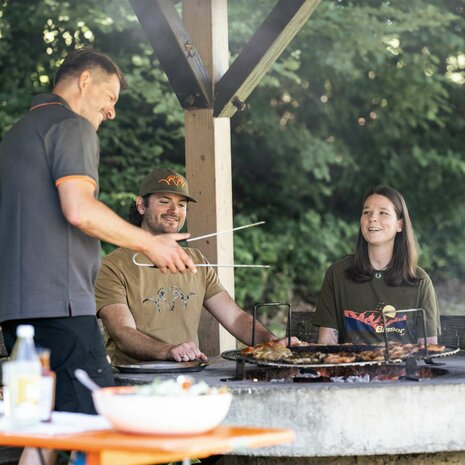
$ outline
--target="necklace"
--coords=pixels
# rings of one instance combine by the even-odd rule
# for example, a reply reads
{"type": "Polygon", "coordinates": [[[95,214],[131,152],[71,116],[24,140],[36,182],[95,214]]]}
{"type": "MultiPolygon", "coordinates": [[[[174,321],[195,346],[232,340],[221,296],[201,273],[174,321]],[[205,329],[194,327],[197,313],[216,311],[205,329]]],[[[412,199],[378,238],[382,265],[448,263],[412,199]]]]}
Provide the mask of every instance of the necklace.
{"type": "Polygon", "coordinates": [[[371,267],[373,271],[373,277],[376,279],[381,279],[383,276],[383,272],[386,271],[389,266],[389,265],[384,266],[383,268],[378,269],[374,268],[371,264],[371,267]]]}

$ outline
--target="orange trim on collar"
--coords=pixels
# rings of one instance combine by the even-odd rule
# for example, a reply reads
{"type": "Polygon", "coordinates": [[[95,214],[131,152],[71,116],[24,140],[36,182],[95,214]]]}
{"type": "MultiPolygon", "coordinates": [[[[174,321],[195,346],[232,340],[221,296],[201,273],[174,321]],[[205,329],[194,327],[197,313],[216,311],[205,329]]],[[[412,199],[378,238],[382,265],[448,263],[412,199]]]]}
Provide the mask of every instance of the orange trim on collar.
{"type": "Polygon", "coordinates": [[[96,183],[93,179],[88,176],[82,175],[72,175],[68,176],[65,176],[61,178],[60,178],[55,182],[55,186],[57,187],[64,182],[69,181],[80,181],[87,182],[93,185],[94,189],[98,186],[97,185],[96,183]]]}
{"type": "Polygon", "coordinates": [[[66,106],[63,103],[59,102],[46,102],[48,103],[44,103],[36,105],[30,108],[30,111],[37,109],[37,108],[49,105],[59,105],[66,106]]]}

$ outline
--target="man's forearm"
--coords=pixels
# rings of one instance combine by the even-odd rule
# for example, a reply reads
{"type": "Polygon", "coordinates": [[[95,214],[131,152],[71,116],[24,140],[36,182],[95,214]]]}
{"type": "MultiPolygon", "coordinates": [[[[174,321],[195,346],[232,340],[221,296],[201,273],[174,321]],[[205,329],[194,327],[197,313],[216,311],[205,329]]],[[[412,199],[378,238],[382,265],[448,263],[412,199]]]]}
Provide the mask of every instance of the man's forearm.
{"type": "Polygon", "coordinates": [[[255,337],[256,343],[260,343],[277,340],[279,338],[266,328],[260,323],[256,321],[256,332],[255,337]]]}
{"type": "MultiPolygon", "coordinates": [[[[244,344],[252,345],[253,316],[244,311],[240,308],[226,291],[222,291],[204,302],[205,307],[220,323],[228,331],[237,339],[244,344]]],[[[255,343],[260,343],[279,339],[265,328],[262,324],[257,321],[255,332],[255,343]]]]}
{"type": "Polygon", "coordinates": [[[190,235],[175,233],[159,235],[154,235],[125,221],[104,204],[95,198],[93,194],[93,188],[90,183],[75,181],[67,181],[58,186],[61,208],[64,216],[69,223],[89,235],[118,246],[127,248],[143,253],[164,272],[168,271],[175,272],[179,271],[183,272],[188,268],[195,272],[196,270],[192,260],[179,245],[177,241],[185,239],[190,235]]]}
{"type": "Polygon", "coordinates": [[[96,199],[91,199],[82,206],[79,213],[75,215],[71,221],[73,225],[77,227],[85,233],[104,241],[119,246],[142,252],[146,252],[148,248],[143,246],[149,243],[150,237],[150,233],[130,224],[121,218],[102,202],[96,199]]]}
{"type": "Polygon", "coordinates": [[[119,350],[131,357],[142,361],[159,360],[171,360],[170,351],[174,346],[170,344],[158,341],[148,336],[133,328],[124,328],[118,336],[114,337],[114,340],[119,350]]]}
{"type": "MultiPolygon", "coordinates": [[[[253,318],[252,316],[244,312],[236,320],[232,328],[230,328],[230,332],[238,339],[243,343],[247,345],[252,345],[253,318]]],[[[255,344],[266,342],[279,339],[263,326],[260,322],[256,321],[255,332],[255,344]]]]}

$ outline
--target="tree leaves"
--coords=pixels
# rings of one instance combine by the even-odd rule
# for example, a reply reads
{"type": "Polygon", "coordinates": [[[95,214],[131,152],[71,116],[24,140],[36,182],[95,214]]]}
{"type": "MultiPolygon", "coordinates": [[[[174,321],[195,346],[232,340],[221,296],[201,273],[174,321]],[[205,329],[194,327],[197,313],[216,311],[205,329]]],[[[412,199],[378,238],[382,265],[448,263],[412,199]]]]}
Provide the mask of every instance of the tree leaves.
{"type": "MultiPolygon", "coordinates": [[[[421,248],[421,263],[436,278],[465,276],[465,186],[464,180],[465,160],[465,90],[465,0],[358,1],[328,0],[322,3],[247,101],[247,109],[232,118],[234,223],[241,224],[256,219],[267,219],[266,225],[235,237],[235,259],[242,263],[268,263],[274,266],[268,271],[237,270],[236,293],[240,303],[247,304],[263,300],[314,299],[328,264],[353,250],[363,194],[375,184],[388,184],[400,190],[406,198],[421,248]]],[[[120,97],[116,120],[101,127],[101,198],[123,216],[142,177],[157,164],[184,169],[183,112],[127,1],[117,0],[62,2],[55,0],[21,0],[0,3],[0,131],[1,135],[28,109],[31,94],[51,89],[54,73],[68,49],[87,44],[110,54],[125,72],[131,88],[120,97]]],[[[230,59],[234,59],[276,2],[272,0],[251,3],[246,0],[229,1],[230,59]]]]}

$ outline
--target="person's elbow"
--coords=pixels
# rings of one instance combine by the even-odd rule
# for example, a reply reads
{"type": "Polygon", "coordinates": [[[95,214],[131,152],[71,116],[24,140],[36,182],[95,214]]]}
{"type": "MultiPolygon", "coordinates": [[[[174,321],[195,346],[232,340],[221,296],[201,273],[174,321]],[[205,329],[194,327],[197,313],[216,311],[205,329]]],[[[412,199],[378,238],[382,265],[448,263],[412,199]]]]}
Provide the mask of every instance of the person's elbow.
{"type": "Polygon", "coordinates": [[[90,206],[88,202],[83,201],[64,205],[62,205],[62,211],[65,218],[68,223],[73,226],[85,232],[92,231],[92,225],[90,211],[91,204],[90,206]]]}
{"type": "Polygon", "coordinates": [[[89,222],[90,216],[94,203],[97,202],[93,194],[93,190],[85,183],[67,182],[62,184],[58,187],[61,211],[64,217],[69,224],[80,229],[84,229],[89,222]]]}
{"type": "Polygon", "coordinates": [[[132,346],[131,347],[130,340],[127,336],[130,332],[132,328],[122,326],[114,328],[114,325],[110,327],[106,326],[104,321],[103,325],[108,336],[113,342],[119,351],[130,354],[132,346]]]}
{"type": "Polygon", "coordinates": [[[64,207],[66,208],[62,208],[62,211],[64,216],[68,223],[77,228],[82,228],[85,222],[84,223],[84,218],[81,209],[76,207],[64,207]]]}
{"type": "Polygon", "coordinates": [[[127,342],[125,338],[118,335],[112,337],[113,340],[115,345],[120,352],[130,355],[131,353],[131,347],[127,342]]]}

